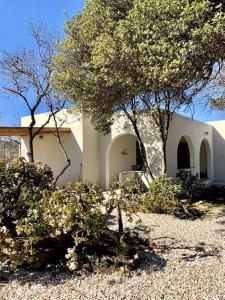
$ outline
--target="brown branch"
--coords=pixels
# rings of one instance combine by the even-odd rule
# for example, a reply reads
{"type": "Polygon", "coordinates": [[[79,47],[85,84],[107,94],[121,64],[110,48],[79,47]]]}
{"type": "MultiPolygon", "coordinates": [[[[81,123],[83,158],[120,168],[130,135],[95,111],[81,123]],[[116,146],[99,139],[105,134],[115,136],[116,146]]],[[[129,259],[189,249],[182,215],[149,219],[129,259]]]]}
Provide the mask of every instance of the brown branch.
{"type": "Polygon", "coordinates": [[[11,88],[3,87],[3,89],[13,94],[20,96],[25,102],[29,109],[30,110],[32,109],[27,99],[27,97],[22,94],[22,93],[11,88]]]}
{"type": "Polygon", "coordinates": [[[54,184],[58,184],[57,183],[59,179],[65,172],[70,166],[71,164],[71,160],[68,156],[66,151],[63,145],[60,134],[58,124],[56,119],[56,115],[54,113],[52,109],[52,106],[51,109],[52,114],[55,124],[56,131],[56,135],[58,139],[58,141],[64,156],[66,160],[66,164],[65,166],[56,177],[54,181],[54,184]]]}

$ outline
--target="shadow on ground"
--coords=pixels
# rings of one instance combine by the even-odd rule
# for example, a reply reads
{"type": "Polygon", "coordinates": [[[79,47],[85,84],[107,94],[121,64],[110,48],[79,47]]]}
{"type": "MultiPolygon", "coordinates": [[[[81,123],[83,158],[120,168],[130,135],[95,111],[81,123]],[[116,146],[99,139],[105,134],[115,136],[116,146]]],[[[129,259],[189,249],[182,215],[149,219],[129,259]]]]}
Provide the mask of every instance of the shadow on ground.
{"type": "Polygon", "coordinates": [[[220,247],[216,247],[213,245],[202,242],[196,245],[191,246],[182,244],[182,241],[176,240],[175,238],[167,237],[162,237],[154,239],[154,241],[158,246],[158,250],[160,254],[165,254],[175,250],[179,250],[175,253],[179,253],[178,258],[181,261],[190,261],[188,262],[194,261],[197,259],[201,259],[211,257],[215,257],[219,259],[221,258],[220,253],[223,249],[220,247]]]}
{"type": "MultiPolygon", "coordinates": [[[[167,265],[167,260],[176,260],[178,264],[181,262],[193,262],[200,259],[208,259],[209,257],[213,257],[217,259],[221,259],[221,252],[223,248],[202,242],[195,245],[187,245],[182,241],[170,236],[162,236],[157,238],[152,238],[152,246],[155,251],[150,251],[143,263],[136,268],[136,271],[144,271],[149,274],[155,272],[163,270],[167,265]]],[[[0,286],[7,284],[14,280],[18,281],[21,285],[30,284],[40,284],[46,286],[56,286],[77,276],[69,272],[57,270],[51,271],[34,271],[25,269],[14,272],[10,271],[7,267],[0,267],[0,286]]],[[[148,226],[141,225],[134,227],[133,231],[146,237],[151,235],[155,228],[155,226],[148,226]]],[[[225,225],[225,220],[219,220],[220,224],[225,225]]],[[[225,229],[221,229],[220,231],[225,234],[225,229]]]]}
{"type": "Polygon", "coordinates": [[[35,283],[36,284],[41,284],[45,286],[51,285],[52,286],[56,286],[72,278],[73,276],[70,272],[48,271],[34,271],[22,269],[20,269],[17,271],[12,271],[7,267],[4,267],[0,268],[0,285],[9,283],[14,280],[18,281],[22,285],[35,283]]]}
{"type": "Polygon", "coordinates": [[[135,233],[139,233],[141,235],[145,235],[149,234],[154,231],[155,227],[158,227],[153,225],[146,226],[141,224],[142,225],[138,225],[133,228],[133,230],[135,233]]]}
{"type": "Polygon", "coordinates": [[[167,261],[157,253],[155,252],[153,252],[149,254],[149,255],[145,261],[145,262],[140,265],[137,269],[137,270],[144,271],[149,274],[150,273],[153,271],[159,271],[165,268],[167,264],[167,261]]]}
{"type": "MultiPolygon", "coordinates": [[[[222,209],[222,210],[218,212],[217,217],[217,218],[221,218],[225,217],[225,209],[222,209]]],[[[218,223],[223,224],[225,224],[225,221],[220,221],[222,220],[218,221],[218,223]]]]}

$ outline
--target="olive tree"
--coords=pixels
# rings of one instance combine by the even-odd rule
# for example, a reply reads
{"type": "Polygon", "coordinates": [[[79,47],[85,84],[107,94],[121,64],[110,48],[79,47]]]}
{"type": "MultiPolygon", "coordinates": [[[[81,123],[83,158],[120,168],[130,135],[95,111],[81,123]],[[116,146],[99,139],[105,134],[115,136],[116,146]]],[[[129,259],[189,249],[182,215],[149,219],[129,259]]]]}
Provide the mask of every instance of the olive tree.
{"type": "Polygon", "coordinates": [[[55,89],[73,101],[78,106],[91,112],[95,124],[99,125],[103,121],[103,126],[110,125],[118,111],[123,111],[131,122],[138,139],[146,170],[151,170],[147,160],[145,146],[143,142],[138,124],[141,111],[145,110],[154,121],[159,130],[164,158],[164,172],[166,172],[166,145],[171,121],[175,112],[185,105],[190,105],[194,96],[207,86],[214,73],[215,65],[218,69],[223,59],[225,47],[225,15],[221,6],[206,0],[191,1],[183,0],[145,0],[141,1],[135,0],[116,1],[106,0],[93,0],[87,2],[84,11],[67,22],[65,27],[66,35],[58,56],[54,61],[55,70],[53,78],[55,89]]]}

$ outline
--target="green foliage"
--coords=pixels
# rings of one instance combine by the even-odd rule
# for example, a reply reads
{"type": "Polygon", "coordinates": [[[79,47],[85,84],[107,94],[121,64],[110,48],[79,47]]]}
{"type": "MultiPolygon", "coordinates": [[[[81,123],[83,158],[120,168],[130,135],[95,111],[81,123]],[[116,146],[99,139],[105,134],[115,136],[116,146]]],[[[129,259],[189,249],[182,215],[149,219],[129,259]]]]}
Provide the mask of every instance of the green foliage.
{"type": "Polygon", "coordinates": [[[131,220],[131,215],[139,209],[138,201],[140,200],[139,185],[131,182],[125,185],[115,183],[108,192],[108,198],[100,187],[84,181],[77,181],[67,185],[63,190],[58,190],[53,184],[53,178],[51,170],[46,166],[39,164],[27,163],[22,158],[9,165],[1,163],[0,172],[2,183],[0,191],[0,262],[7,260],[12,269],[20,266],[29,265],[37,268],[44,267],[48,264],[61,264],[73,271],[80,269],[87,264],[91,271],[95,262],[100,262],[104,252],[108,255],[121,256],[127,255],[131,246],[127,241],[128,235],[124,236],[123,229],[113,230],[108,227],[113,211],[118,210],[118,224],[123,226],[123,213],[131,220]]]}
{"type": "Polygon", "coordinates": [[[128,220],[132,222],[132,215],[134,215],[140,208],[140,204],[142,200],[143,189],[139,182],[136,180],[132,180],[128,178],[128,179],[121,183],[117,181],[114,181],[111,185],[108,190],[109,195],[108,198],[107,207],[115,207],[115,209],[119,205],[121,209],[125,214],[128,220]]]}
{"type": "Polygon", "coordinates": [[[177,199],[177,195],[180,191],[180,187],[171,177],[167,177],[167,175],[160,175],[151,182],[149,187],[149,191],[143,197],[143,204],[144,210],[147,210],[148,212],[155,213],[166,213],[175,210],[179,203],[177,199]]]}
{"type": "MultiPolygon", "coordinates": [[[[195,0],[191,1],[183,0],[115,0],[92,0],[87,2],[84,11],[67,22],[65,30],[66,35],[59,53],[54,62],[53,85],[56,91],[63,94],[78,106],[82,103],[82,108],[95,115],[92,118],[95,128],[101,132],[108,134],[112,120],[110,116],[116,112],[124,112],[135,130],[137,137],[141,136],[138,128],[135,124],[139,111],[147,110],[154,121],[159,130],[163,147],[164,163],[166,172],[165,152],[170,122],[175,112],[185,105],[190,105],[194,96],[204,89],[213,77],[214,69],[218,69],[218,63],[224,58],[225,48],[225,14],[220,6],[216,8],[207,0],[195,0]]],[[[151,171],[148,165],[144,154],[142,154],[147,172],[151,175],[151,171]]]]}
{"type": "Polygon", "coordinates": [[[132,96],[145,95],[141,108],[145,105],[147,95],[154,104],[154,94],[161,103],[161,107],[165,106],[165,99],[175,99],[180,102],[182,95],[189,102],[186,92],[192,90],[198,91],[203,83],[209,79],[213,65],[224,56],[225,42],[225,15],[218,6],[216,12],[208,0],[196,0],[192,1],[180,0],[164,0],[160,1],[154,0],[128,0],[124,1],[93,0],[87,2],[84,11],[66,23],[66,35],[61,50],[54,63],[55,71],[53,80],[56,89],[78,104],[80,98],[83,106],[99,108],[99,113],[103,110],[113,111],[122,104],[129,102],[132,96]]]}
{"type": "Polygon", "coordinates": [[[19,218],[17,217],[22,217],[28,208],[32,206],[34,202],[37,202],[41,199],[43,190],[51,190],[54,188],[53,184],[54,178],[51,169],[47,165],[43,165],[40,163],[27,163],[24,158],[19,158],[9,164],[4,163],[6,162],[0,162],[0,183],[1,181],[0,190],[0,221],[6,222],[10,228],[14,231],[15,227],[14,221],[19,218]]]}
{"type": "Polygon", "coordinates": [[[108,200],[106,206],[107,211],[111,211],[113,208],[117,210],[118,235],[118,239],[116,243],[116,247],[115,250],[116,254],[120,256],[120,255],[124,256],[128,253],[132,246],[125,240],[123,215],[125,215],[127,221],[132,222],[133,220],[133,216],[135,215],[138,217],[136,223],[137,224],[141,224],[141,220],[137,213],[141,210],[142,200],[143,188],[137,180],[132,180],[128,178],[122,183],[118,182],[119,181],[114,181],[109,188],[107,192],[108,194],[108,200]]]}
{"type": "Polygon", "coordinates": [[[192,200],[194,194],[198,191],[202,190],[204,186],[204,185],[200,180],[197,174],[195,175],[192,174],[191,171],[181,170],[177,173],[176,178],[179,185],[180,183],[182,190],[186,192],[189,199],[190,200],[192,200]]]}
{"type": "Polygon", "coordinates": [[[33,205],[27,209],[24,215],[16,220],[16,225],[15,232],[10,232],[6,226],[4,226],[3,247],[0,252],[4,253],[10,260],[13,266],[28,264],[37,264],[47,263],[49,258],[44,255],[46,248],[52,249],[52,244],[56,243],[56,248],[51,250],[57,252],[57,242],[64,241],[66,246],[73,246],[69,251],[66,256],[68,260],[67,264],[70,268],[70,261],[73,265],[77,248],[81,247],[84,242],[98,240],[99,234],[104,226],[106,219],[101,210],[101,205],[103,200],[103,196],[100,190],[94,185],[78,181],[73,184],[69,184],[63,191],[53,191],[43,190],[42,197],[39,201],[33,201],[33,205]],[[43,243],[47,245],[45,247],[41,246],[43,243]],[[75,252],[72,256],[72,249],[75,252]]]}
{"type": "MultiPolygon", "coordinates": [[[[53,86],[57,92],[63,93],[66,99],[70,99],[78,107],[82,102],[82,108],[87,110],[93,115],[92,120],[95,128],[104,134],[109,132],[112,114],[123,111],[132,125],[137,137],[141,136],[137,124],[138,112],[146,110],[154,121],[160,132],[159,136],[163,145],[164,164],[166,173],[166,146],[170,124],[173,114],[185,105],[190,105],[194,96],[205,88],[213,76],[214,67],[218,69],[218,63],[224,58],[225,48],[225,14],[220,6],[216,8],[207,0],[141,0],[92,0],[87,2],[84,11],[67,22],[65,30],[66,35],[59,53],[54,62],[53,86]]],[[[151,172],[143,151],[142,156],[146,170],[151,176],[151,172]]]]}
{"type": "MultiPolygon", "coordinates": [[[[47,165],[43,165],[40,163],[28,163],[22,158],[18,158],[18,159],[9,164],[2,162],[0,162],[0,223],[0,260],[2,256],[10,257],[13,256],[16,260],[20,260],[19,252],[21,251],[21,244],[19,239],[15,238],[17,235],[16,230],[18,222],[22,219],[27,217],[29,212],[35,205],[41,201],[43,191],[46,190],[51,191],[55,188],[53,182],[54,181],[52,171],[47,165]]],[[[28,247],[27,240],[23,240],[24,247],[28,247]]],[[[32,252],[31,247],[28,251],[32,252]]]]}
{"type": "Polygon", "coordinates": [[[104,113],[102,110],[100,115],[98,110],[93,110],[91,114],[91,120],[94,127],[98,132],[104,135],[105,135],[109,134],[111,130],[111,126],[113,123],[113,119],[111,114],[109,113],[104,113]]]}
{"type": "Polygon", "coordinates": [[[126,255],[127,253],[130,249],[130,245],[122,240],[120,240],[116,249],[117,256],[118,255],[126,255]]]}

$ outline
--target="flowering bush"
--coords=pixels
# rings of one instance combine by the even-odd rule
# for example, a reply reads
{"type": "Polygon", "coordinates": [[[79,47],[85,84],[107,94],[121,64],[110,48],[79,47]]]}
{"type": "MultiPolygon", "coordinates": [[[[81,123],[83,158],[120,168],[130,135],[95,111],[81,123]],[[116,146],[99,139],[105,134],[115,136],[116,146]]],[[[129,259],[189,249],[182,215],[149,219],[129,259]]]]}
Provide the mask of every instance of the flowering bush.
{"type": "Polygon", "coordinates": [[[51,190],[54,188],[53,183],[53,175],[51,169],[47,165],[43,165],[40,163],[28,163],[22,158],[18,158],[10,164],[7,164],[3,162],[0,162],[0,180],[1,184],[0,187],[0,218],[4,220],[10,227],[15,228],[14,221],[23,216],[24,212],[26,215],[26,209],[30,206],[35,202],[39,201],[42,197],[42,191],[46,189],[47,190],[51,190]]]}
{"type": "MultiPolygon", "coordinates": [[[[0,257],[14,257],[15,260],[20,260],[19,254],[21,247],[21,239],[14,238],[17,236],[16,229],[17,223],[23,218],[27,217],[29,211],[36,203],[42,199],[42,194],[44,190],[52,191],[54,188],[52,171],[47,165],[43,165],[40,163],[27,163],[24,158],[19,158],[7,165],[5,162],[0,162],[0,222],[0,257]]],[[[28,240],[24,240],[24,244],[26,244],[28,240]]]]}
{"type": "Polygon", "coordinates": [[[197,174],[195,175],[194,175],[190,172],[192,171],[180,170],[177,174],[176,176],[178,184],[180,184],[183,191],[186,193],[189,200],[192,200],[194,195],[198,192],[203,190],[204,186],[204,185],[199,178],[197,174]]]}
{"type": "MultiPolygon", "coordinates": [[[[28,265],[38,268],[53,264],[60,264],[72,270],[79,270],[86,266],[91,270],[97,261],[104,261],[103,257],[127,255],[135,255],[135,251],[131,250],[132,238],[123,229],[122,211],[129,217],[139,208],[140,191],[137,183],[131,183],[124,185],[114,184],[108,192],[107,198],[100,187],[84,181],[77,181],[68,185],[60,191],[54,186],[52,172],[48,167],[40,164],[30,164],[20,159],[10,165],[1,164],[1,174],[4,184],[0,190],[1,203],[0,220],[0,261],[8,260],[11,267],[16,268],[20,266],[28,265]],[[119,230],[114,230],[108,226],[112,213],[117,208],[119,230]],[[7,179],[13,182],[11,188],[7,179]]],[[[141,240],[138,241],[137,245],[141,245],[141,240]]]]}
{"type": "Polygon", "coordinates": [[[149,191],[144,196],[144,209],[148,211],[148,212],[157,213],[165,213],[171,211],[173,211],[178,205],[177,195],[180,191],[181,190],[180,185],[175,182],[172,178],[167,176],[168,175],[161,175],[156,178],[150,183],[149,191]]]}
{"type": "MultiPolygon", "coordinates": [[[[143,190],[139,182],[135,180],[128,179],[122,184],[120,184],[120,183],[116,181],[112,183],[108,190],[109,195],[107,205],[108,208],[117,208],[118,212],[119,216],[120,214],[120,210],[124,212],[125,215],[129,221],[132,221],[132,217],[136,212],[140,210],[140,202],[141,204],[143,190]]],[[[117,227],[120,227],[119,223],[117,227]]],[[[120,222],[119,218],[118,221],[120,222]]]]}
{"type": "Polygon", "coordinates": [[[49,262],[47,257],[43,256],[42,250],[47,251],[40,246],[44,242],[52,256],[58,255],[58,259],[67,259],[67,266],[72,270],[74,269],[75,261],[80,261],[79,254],[85,255],[82,247],[87,247],[87,243],[96,243],[100,237],[106,222],[106,218],[102,211],[101,206],[103,202],[103,195],[100,188],[88,183],[79,181],[70,184],[63,190],[50,193],[48,191],[43,193],[43,198],[33,207],[28,212],[28,217],[21,219],[18,223],[16,229],[19,236],[24,236],[29,240],[25,247],[29,246],[28,252],[26,251],[27,255],[31,254],[33,261],[38,260],[38,263],[42,263],[39,257],[42,257],[44,263],[49,262]],[[56,249],[62,241],[65,248],[61,254],[56,249]],[[34,249],[31,253],[29,249],[34,249]]]}

